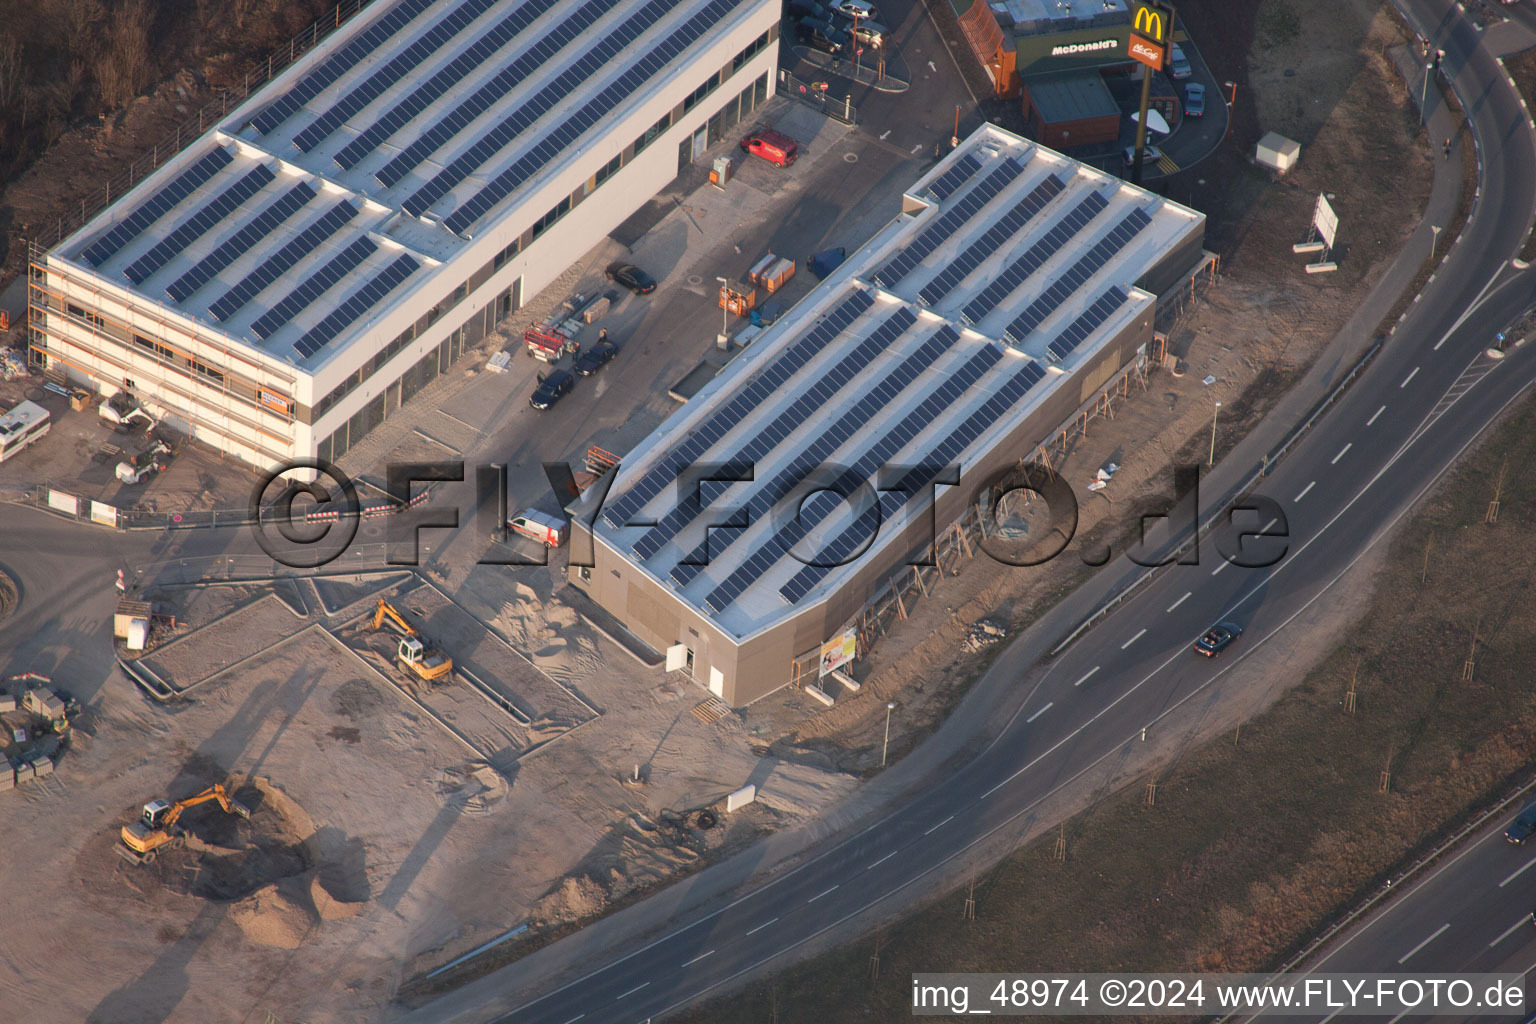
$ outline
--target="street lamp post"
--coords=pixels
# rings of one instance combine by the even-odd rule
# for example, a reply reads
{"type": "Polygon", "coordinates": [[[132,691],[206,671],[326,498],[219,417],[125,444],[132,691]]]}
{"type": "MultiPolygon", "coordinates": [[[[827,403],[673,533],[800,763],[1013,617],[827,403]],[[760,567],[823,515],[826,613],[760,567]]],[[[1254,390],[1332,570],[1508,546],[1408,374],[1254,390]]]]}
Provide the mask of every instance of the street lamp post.
{"type": "Polygon", "coordinates": [[[1442,229],[1442,226],[1432,225],[1431,224],[1432,236],[1431,261],[1433,261],[1435,254],[1437,244],[1438,234],[1442,229]]]}
{"type": "Polygon", "coordinates": [[[1214,407],[1210,454],[1208,462],[1208,466],[1213,466],[1214,462],[1214,454],[1216,442],[1217,420],[1222,403],[1216,400],[1214,407]]]}
{"type": "Polygon", "coordinates": [[[1223,143],[1230,134],[1230,131],[1235,109],[1236,89],[1236,81],[1225,81],[1224,86],[1229,92],[1227,100],[1228,105],[1226,123],[1223,135],[1223,143]]]}
{"type": "Polygon", "coordinates": [[[728,333],[728,317],[727,298],[725,293],[729,286],[729,282],[727,278],[722,276],[717,276],[716,280],[722,285],[720,299],[722,311],[722,331],[720,337],[721,343],[723,344],[728,333]]]}
{"type": "Polygon", "coordinates": [[[885,767],[887,763],[887,759],[891,713],[895,707],[894,702],[888,702],[886,706],[887,710],[884,739],[882,747],[882,755],[881,766],[885,767]]]}

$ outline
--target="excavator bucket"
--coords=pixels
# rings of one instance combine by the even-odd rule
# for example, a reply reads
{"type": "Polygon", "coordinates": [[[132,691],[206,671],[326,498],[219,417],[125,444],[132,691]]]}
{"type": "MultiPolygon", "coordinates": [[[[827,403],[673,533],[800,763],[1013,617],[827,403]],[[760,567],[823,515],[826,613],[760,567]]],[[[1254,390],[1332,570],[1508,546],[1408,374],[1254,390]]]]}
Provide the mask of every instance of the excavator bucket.
{"type": "Polygon", "coordinates": [[[242,803],[230,797],[229,802],[229,808],[230,812],[248,820],[252,813],[251,809],[242,803]]]}

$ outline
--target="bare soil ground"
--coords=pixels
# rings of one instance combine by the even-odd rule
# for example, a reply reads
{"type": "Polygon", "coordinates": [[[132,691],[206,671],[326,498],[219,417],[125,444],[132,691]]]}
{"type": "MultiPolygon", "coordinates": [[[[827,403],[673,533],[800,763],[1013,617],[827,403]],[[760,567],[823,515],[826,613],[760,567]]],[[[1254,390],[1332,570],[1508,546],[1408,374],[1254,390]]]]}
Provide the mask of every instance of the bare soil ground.
{"type": "Polygon", "coordinates": [[[499,574],[465,589],[469,612],[412,580],[402,604],[429,636],[504,686],[539,680],[522,698],[539,715],[527,731],[461,683],[415,695],[493,756],[480,758],[417,705],[392,660],[395,636],[358,623],[381,588],[399,587],[398,573],[301,583],[298,602],[290,582],[143,591],[168,605],[186,624],[146,657],[179,682],[221,668],[178,703],[153,705],[124,679],[111,680],[59,773],[0,803],[8,854],[37,865],[26,872],[28,891],[54,909],[56,928],[43,944],[15,930],[0,937],[0,990],[40,1021],[175,1019],[234,1022],[267,1009],[316,1023],[379,1019],[407,982],[524,921],[532,926],[524,942],[546,939],[819,810],[850,790],[853,777],[754,755],[736,716],[707,726],[689,713],[698,693],[630,660],[552,596],[550,569],[530,569],[520,584],[499,574]],[[114,855],[117,831],[151,797],[186,795],[225,777],[257,811],[248,823],[203,806],[188,813],[189,843],[136,870],[114,855]],[[719,805],[725,794],[750,780],[760,786],[760,803],[730,816],[719,805]],[[91,975],[64,997],[49,994],[61,973],[91,975]],[[364,649],[350,650],[325,627],[339,627],[364,649]],[[476,625],[471,613],[494,619],[495,632],[476,625]],[[57,821],[72,823],[61,842],[57,821]]]}

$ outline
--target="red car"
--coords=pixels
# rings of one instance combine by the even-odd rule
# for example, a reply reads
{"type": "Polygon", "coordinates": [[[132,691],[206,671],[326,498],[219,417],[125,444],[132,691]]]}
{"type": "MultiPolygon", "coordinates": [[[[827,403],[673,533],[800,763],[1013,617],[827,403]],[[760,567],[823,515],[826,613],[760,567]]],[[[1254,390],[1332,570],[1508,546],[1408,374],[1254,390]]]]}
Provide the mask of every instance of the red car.
{"type": "Polygon", "coordinates": [[[794,139],[772,130],[763,130],[742,140],[739,146],[742,150],[759,157],[779,167],[784,167],[794,163],[798,156],[798,144],[794,139]]]}

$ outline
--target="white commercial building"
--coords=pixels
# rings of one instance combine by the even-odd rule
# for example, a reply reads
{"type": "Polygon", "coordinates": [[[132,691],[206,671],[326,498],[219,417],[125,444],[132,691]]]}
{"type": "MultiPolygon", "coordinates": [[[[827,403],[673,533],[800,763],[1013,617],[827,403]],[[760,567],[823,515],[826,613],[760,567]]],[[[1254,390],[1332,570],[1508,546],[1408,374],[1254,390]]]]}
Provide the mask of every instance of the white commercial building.
{"type": "Polygon", "coordinates": [[[780,4],[768,0],[379,0],[59,246],[32,270],[29,325],[33,361],[104,394],[126,389],[171,425],[260,468],[302,457],[337,458],[533,294],[555,279],[773,93],[780,4]]]}
{"type": "Polygon", "coordinates": [[[577,507],[576,550],[592,549],[591,565],[572,564],[570,579],[632,631],[733,705],[745,704],[787,683],[856,617],[872,594],[973,503],[980,483],[1026,459],[1124,368],[1145,355],[1159,293],[1181,288],[1203,260],[1204,215],[988,124],[909,189],[890,223],[730,363],[716,379],[624,458],[599,512],[595,487],[577,507]],[[678,486],[702,469],[709,483],[678,486]]]}

